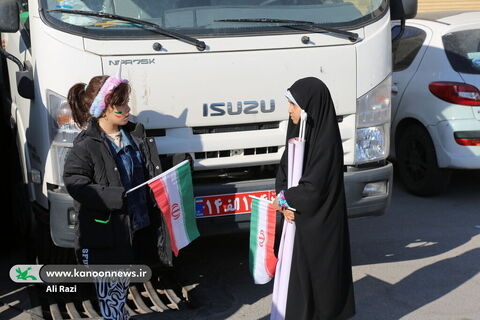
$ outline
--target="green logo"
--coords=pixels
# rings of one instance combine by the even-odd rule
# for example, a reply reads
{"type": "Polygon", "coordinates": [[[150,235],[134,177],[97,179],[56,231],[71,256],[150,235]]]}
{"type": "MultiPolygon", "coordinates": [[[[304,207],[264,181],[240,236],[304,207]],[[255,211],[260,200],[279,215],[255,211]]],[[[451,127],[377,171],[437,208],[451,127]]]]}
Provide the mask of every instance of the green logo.
{"type": "Polygon", "coordinates": [[[30,269],[31,271],[31,267],[28,267],[25,271],[21,271],[21,269],[19,268],[16,269],[17,274],[16,278],[20,280],[26,280],[30,279],[33,280],[37,280],[37,278],[36,277],[32,275],[28,275],[29,271],[30,269]]]}

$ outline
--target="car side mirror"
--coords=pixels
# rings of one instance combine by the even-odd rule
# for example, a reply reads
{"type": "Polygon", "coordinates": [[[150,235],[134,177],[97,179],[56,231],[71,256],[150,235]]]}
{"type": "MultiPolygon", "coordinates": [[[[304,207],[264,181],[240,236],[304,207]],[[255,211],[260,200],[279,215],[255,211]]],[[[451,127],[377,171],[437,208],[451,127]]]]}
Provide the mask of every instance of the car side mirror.
{"type": "Polygon", "coordinates": [[[390,10],[391,20],[400,20],[411,19],[415,17],[417,13],[418,5],[418,0],[390,0],[390,10]]]}
{"type": "Polygon", "coordinates": [[[0,3],[0,32],[9,33],[14,33],[18,31],[20,23],[19,12],[19,8],[16,0],[2,0],[0,3]]]}

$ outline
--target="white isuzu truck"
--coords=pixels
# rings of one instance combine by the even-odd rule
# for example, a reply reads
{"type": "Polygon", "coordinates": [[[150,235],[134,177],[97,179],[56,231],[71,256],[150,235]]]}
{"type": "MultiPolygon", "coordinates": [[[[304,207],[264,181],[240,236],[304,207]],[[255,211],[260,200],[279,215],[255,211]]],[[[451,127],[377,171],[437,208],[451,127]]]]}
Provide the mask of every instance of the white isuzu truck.
{"type": "Polygon", "coordinates": [[[78,131],[73,124],[66,98],[68,90],[76,82],[86,82],[95,75],[114,75],[120,63],[123,75],[132,84],[131,107],[134,120],[144,124],[150,137],[155,141],[165,168],[186,157],[193,159],[196,214],[202,232],[220,232],[249,226],[249,195],[273,197],[275,171],[284,148],[288,114],[284,92],[298,78],[313,76],[322,79],[330,89],[334,102],[344,150],[345,182],[349,216],[381,215],[385,210],[391,197],[392,166],[387,160],[390,136],[391,54],[391,19],[412,18],[416,12],[416,0],[165,0],[0,0],[0,15],[3,103],[18,149],[19,166],[30,209],[26,213],[14,212],[23,221],[43,221],[49,223],[49,233],[57,247],[72,247],[76,215],[71,197],[66,193],[62,180],[64,159],[78,131]]]}

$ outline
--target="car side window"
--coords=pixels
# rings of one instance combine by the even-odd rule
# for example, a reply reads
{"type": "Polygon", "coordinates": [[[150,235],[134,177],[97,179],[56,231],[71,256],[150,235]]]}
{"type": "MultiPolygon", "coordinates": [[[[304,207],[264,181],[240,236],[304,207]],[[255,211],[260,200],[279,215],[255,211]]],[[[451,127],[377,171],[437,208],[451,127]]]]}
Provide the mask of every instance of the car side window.
{"type": "Polygon", "coordinates": [[[480,74],[480,28],[475,29],[464,30],[446,34],[442,38],[447,57],[454,70],[461,73],[472,74],[480,74]]]}
{"type": "MultiPolygon", "coordinates": [[[[424,30],[414,27],[406,26],[404,32],[400,38],[392,42],[392,48],[393,72],[404,70],[408,68],[415,58],[423,44],[426,38],[426,33],[424,30]]],[[[399,34],[400,30],[400,26],[395,26],[392,30],[392,40],[399,34]]]]}

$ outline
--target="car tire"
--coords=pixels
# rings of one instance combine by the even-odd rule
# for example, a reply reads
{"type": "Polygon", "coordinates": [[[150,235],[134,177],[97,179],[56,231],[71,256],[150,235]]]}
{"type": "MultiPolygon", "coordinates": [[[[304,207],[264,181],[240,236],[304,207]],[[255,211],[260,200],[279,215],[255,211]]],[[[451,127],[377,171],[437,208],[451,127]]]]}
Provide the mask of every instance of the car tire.
{"type": "Polygon", "coordinates": [[[397,162],[400,178],[408,191],[416,195],[423,196],[431,196],[436,195],[445,191],[450,181],[451,172],[447,169],[442,169],[438,167],[436,154],[433,142],[427,130],[423,127],[419,125],[410,125],[401,132],[397,141],[397,162]]]}

